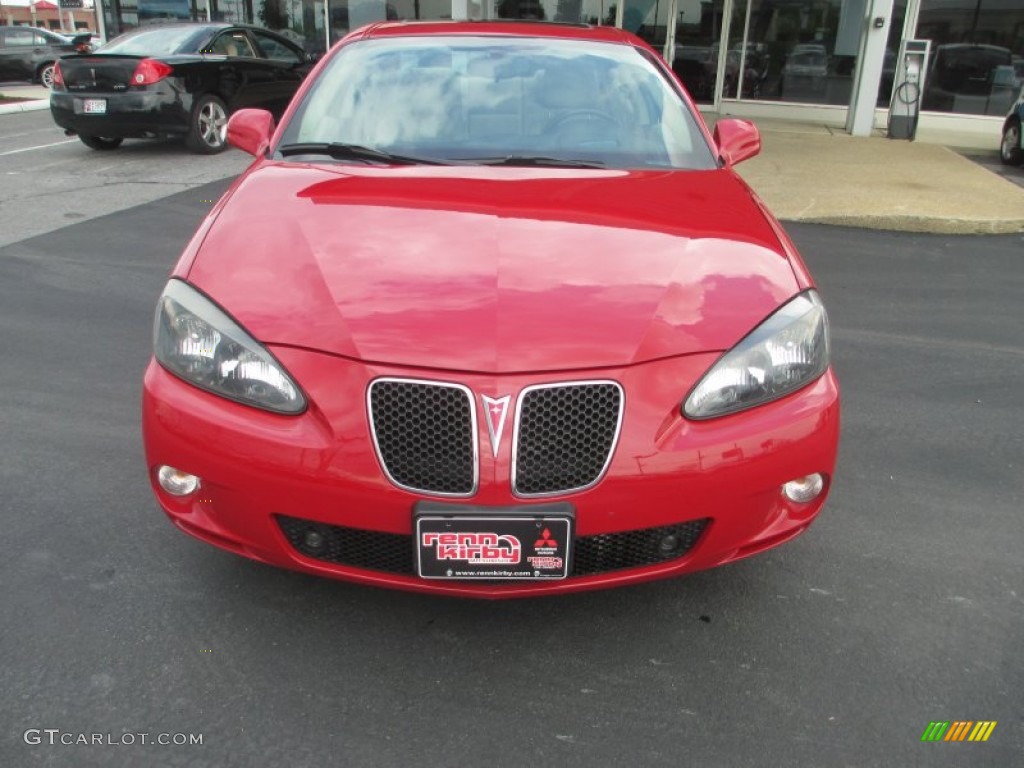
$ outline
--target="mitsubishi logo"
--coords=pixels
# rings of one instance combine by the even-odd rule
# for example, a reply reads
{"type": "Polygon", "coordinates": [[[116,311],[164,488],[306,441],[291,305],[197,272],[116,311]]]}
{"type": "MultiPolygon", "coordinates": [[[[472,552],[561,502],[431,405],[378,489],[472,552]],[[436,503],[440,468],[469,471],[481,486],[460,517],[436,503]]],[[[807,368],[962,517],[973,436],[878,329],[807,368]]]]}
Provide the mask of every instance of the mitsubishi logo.
{"type": "Polygon", "coordinates": [[[534,544],[535,549],[550,548],[557,548],[558,544],[556,540],[552,536],[550,529],[544,528],[540,537],[534,544]]]}
{"type": "Polygon", "coordinates": [[[510,394],[497,398],[491,398],[485,395],[481,395],[493,456],[497,456],[499,447],[505,424],[509,404],[511,399],[510,394]]]}

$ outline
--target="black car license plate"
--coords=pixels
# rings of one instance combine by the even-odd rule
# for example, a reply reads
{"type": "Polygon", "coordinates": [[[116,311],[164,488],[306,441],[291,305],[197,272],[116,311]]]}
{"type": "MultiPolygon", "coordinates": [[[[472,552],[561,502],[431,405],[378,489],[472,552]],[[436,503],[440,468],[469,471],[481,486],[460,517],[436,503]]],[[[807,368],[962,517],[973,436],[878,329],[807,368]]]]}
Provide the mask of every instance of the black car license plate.
{"type": "Polygon", "coordinates": [[[509,507],[498,508],[449,506],[432,503],[417,504],[415,521],[417,570],[420,577],[430,579],[477,580],[512,580],[563,579],[569,574],[573,522],[572,507],[567,504],[553,504],[531,508],[509,507]]]}
{"type": "Polygon", "coordinates": [[[103,115],[107,114],[107,99],[74,98],[73,105],[75,114],[88,114],[103,115]]]}

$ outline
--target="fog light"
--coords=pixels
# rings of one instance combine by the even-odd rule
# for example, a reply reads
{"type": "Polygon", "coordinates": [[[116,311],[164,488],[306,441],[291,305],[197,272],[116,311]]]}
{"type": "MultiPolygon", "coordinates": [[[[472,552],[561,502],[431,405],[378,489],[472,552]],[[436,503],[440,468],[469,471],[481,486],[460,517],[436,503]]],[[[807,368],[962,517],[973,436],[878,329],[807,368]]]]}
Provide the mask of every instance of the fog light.
{"type": "Polygon", "coordinates": [[[674,534],[668,534],[661,539],[659,543],[659,549],[662,555],[667,555],[676,551],[680,548],[681,544],[679,537],[674,534]]]}
{"type": "Polygon", "coordinates": [[[321,533],[314,529],[310,529],[305,532],[303,543],[310,550],[317,551],[321,550],[326,544],[326,537],[321,533]]]}
{"type": "Polygon", "coordinates": [[[824,480],[821,474],[815,473],[788,482],[783,485],[783,492],[787,498],[798,503],[806,503],[815,499],[821,492],[824,486],[824,480]]]}
{"type": "Polygon", "coordinates": [[[164,491],[175,496],[186,496],[195,492],[200,486],[200,478],[169,466],[164,465],[159,467],[157,475],[159,484],[164,491]]]}

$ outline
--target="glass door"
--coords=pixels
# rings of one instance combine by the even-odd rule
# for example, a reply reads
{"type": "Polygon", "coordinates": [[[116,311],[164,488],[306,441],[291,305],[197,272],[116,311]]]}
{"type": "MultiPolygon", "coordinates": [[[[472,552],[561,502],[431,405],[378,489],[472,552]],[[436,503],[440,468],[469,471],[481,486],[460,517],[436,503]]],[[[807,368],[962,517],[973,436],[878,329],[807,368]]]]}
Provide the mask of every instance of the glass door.
{"type": "Polygon", "coordinates": [[[679,0],[624,0],[617,22],[620,27],[640,37],[663,56],[666,61],[671,61],[669,50],[674,29],[670,29],[670,21],[673,17],[674,7],[679,0]]]}
{"type": "Polygon", "coordinates": [[[725,72],[724,86],[727,91],[739,65],[731,59],[738,58],[729,50],[723,63],[720,46],[724,30],[728,29],[726,0],[676,0],[673,15],[674,31],[671,58],[666,57],[697,104],[717,105],[720,96],[719,75],[724,65],[725,72]]]}

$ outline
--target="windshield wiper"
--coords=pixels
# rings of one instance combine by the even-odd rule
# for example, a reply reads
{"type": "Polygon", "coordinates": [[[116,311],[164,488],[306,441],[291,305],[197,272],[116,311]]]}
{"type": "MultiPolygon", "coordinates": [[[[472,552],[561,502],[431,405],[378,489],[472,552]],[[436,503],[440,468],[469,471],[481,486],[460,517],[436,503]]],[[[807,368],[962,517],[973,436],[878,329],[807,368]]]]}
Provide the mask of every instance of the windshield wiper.
{"type": "Polygon", "coordinates": [[[283,156],[310,154],[326,155],[334,159],[342,160],[351,159],[392,164],[409,165],[447,165],[445,161],[434,159],[406,156],[355,144],[344,143],[310,142],[288,144],[278,148],[278,152],[283,156]]]}
{"type": "Polygon", "coordinates": [[[604,168],[606,163],[596,160],[578,160],[540,156],[518,155],[504,155],[506,156],[470,158],[457,158],[461,162],[466,162],[484,165],[505,166],[538,167],[583,168],[604,168]]]}

